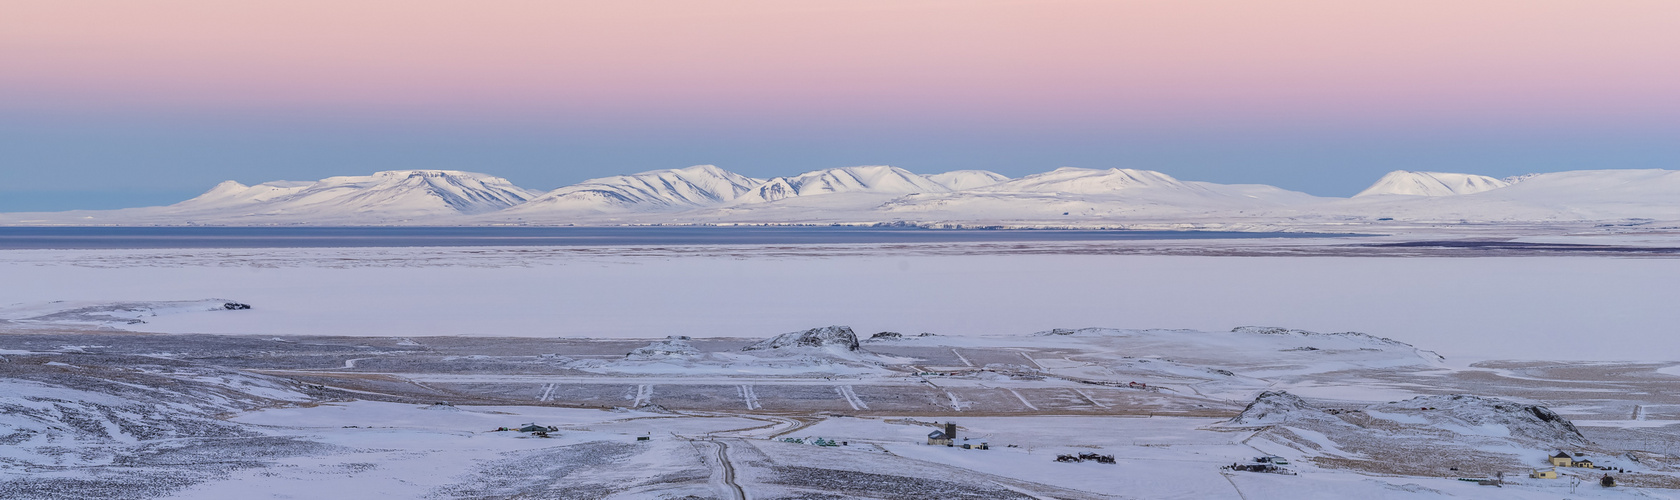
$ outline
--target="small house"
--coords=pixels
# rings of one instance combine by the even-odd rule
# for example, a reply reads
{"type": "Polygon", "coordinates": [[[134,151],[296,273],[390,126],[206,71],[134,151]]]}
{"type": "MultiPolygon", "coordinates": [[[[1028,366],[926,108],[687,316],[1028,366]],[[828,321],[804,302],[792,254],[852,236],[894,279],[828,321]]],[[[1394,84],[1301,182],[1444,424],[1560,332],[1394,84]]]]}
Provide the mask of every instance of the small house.
{"type": "Polygon", "coordinates": [[[1587,459],[1581,459],[1577,460],[1574,460],[1571,466],[1581,468],[1595,468],[1594,464],[1591,460],[1587,459]]]}
{"type": "Polygon", "coordinates": [[[1555,469],[1551,469],[1543,471],[1536,469],[1531,474],[1530,478],[1545,479],[1558,479],[1558,474],[1555,469]]]}
{"type": "Polygon", "coordinates": [[[1573,458],[1568,454],[1560,451],[1559,453],[1548,458],[1548,462],[1555,467],[1570,467],[1574,462],[1573,458]]]}

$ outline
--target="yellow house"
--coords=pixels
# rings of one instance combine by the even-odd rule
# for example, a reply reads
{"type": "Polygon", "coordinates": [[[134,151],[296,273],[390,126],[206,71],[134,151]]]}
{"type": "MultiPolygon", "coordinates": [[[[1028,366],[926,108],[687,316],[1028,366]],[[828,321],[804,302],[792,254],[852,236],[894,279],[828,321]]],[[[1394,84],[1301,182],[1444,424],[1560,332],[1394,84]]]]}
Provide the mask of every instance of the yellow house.
{"type": "Polygon", "coordinates": [[[1548,479],[1558,479],[1558,474],[1555,469],[1551,469],[1544,471],[1536,470],[1531,473],[1531,478],[1548,479]]]}
{"type": "Polygon", "coordinates": [[[1581,468],[1594,468],[1593,462],[1589,460],[1584,459],[1574,461],[1571,466],[1581,468]]]}
{"type": "Polygon", "coordinates": [[[1569,467],[1573,465],[1573,459],[1567,453],[1561,452],[1553,456],[1549,457],[1548,462],[1555,467],[1569,467]]]}

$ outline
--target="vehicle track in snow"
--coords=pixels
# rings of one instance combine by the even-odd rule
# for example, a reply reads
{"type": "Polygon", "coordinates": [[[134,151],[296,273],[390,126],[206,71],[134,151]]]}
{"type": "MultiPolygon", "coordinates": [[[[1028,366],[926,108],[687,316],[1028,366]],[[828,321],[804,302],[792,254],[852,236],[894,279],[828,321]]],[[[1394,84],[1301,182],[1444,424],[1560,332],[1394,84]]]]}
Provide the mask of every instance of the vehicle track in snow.
{"type": "Polygon", "coordinates": [[[868,406],[856,394],[852,386],[848,385],[846,386],[837,386],[836,390],[847,402],[853,410],[867,410],[868,406]]]}

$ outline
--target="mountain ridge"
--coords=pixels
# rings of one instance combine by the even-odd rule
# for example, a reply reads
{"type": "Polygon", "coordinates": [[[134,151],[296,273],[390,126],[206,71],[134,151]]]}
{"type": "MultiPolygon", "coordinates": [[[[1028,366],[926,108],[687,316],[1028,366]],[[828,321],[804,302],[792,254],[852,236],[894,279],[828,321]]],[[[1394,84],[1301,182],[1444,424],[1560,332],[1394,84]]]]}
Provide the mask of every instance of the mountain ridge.
{"type": "Polygon", "coordinates": [[[1181,180],[1153,170],[1062,168],[1012,179],[990,171],[964,170],[925,175],[886,165],[831,168],[766,179],[751,178],[709,164],[592,179],[541,193],[486,174],[449,170],[398,170],[301,182],[275,181],[249,185],[227,180],[193,198],[168,206],[99,211],[2,214],[0,225],[415,225],[874,224],[930,226],[1213,228],[1236,230],[1315,230],[1326,225],[1474,222],[1532,222],[1680,220],[1680,170],[1585,170],[1534,174],[1504,179],[1468,174],[1394,171],[1352,198],[1320,197],[1263,184],[1227,184],[1181,180]]]}

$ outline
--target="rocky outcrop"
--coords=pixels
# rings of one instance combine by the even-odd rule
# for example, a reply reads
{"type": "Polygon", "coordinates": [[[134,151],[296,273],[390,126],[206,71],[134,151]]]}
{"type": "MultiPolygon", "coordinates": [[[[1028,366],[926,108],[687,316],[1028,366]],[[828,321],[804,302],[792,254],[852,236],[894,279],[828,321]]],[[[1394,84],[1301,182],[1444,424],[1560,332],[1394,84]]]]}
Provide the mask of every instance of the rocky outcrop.
{"type": "Polygon", "coordinates": [[[837,325],[812,329],[800,332],[793,332],[779,335],[743,348],[747,351],[777,349],[792,347],[820,347],[833,346],[842,347],[850,351],[855,351],[859,349],[859,341],[850,327],[837,325]]]}
{"type": "Polygon", "coordinates": [[[701,353],[689,343],[690,337],[686,336],[671,336],[664,340],[654,342],[646,346],[632,350],[627,356],[628,359],[639,360],[695,356],[701,353]]]}
{"type": "Polygon", "coordinates": [[[1425,417],[1437,426],[1458,427],[1474,432],[1483,429],[1491,429],[1494,434],[1507,434],[1514,438],[1524,438],[1541,443],[1564,444],[1584,444],[1586,439],[1574,424],[1566,418],[1543,406],[1516,402],[1495,398],[1463,394],[1436,396],[1425,396],[1374,406],[1369,409],[1386,413],[1405,414],[1425,417]],[[1496,430],[1502,427],[1505,431],[1496,430]]]}
{"type": "MultiPolygon", "coordinates": [[[[1324,333],[1277,327],[1251,326],[1241,326],[1232,329],[1232,333],[1242,333],[1251,334],[1327,338],[1337,338],[1357,342],[1370,344],[1377,347],[1389,346],[1414,350],[1420,357],[1437,361],[1445,359],[1437,353],[1418,348],[1413,345],[1387,338],[1359,332],[1344,332],[1324,333]]],[[[1295,348],[1299,350],[1321,350],[1317,348],[1295,348]]]]}
{"type": "Polygon", "coordinates": [[[1227,423],[1246,426],[1282,424],[1310,420],[1321,420],[1330,416],[1322,410],[1312,405],[1299,397],[1284,391],[1265,391],[1259,395],[1237,416],[1227,423]]]}

